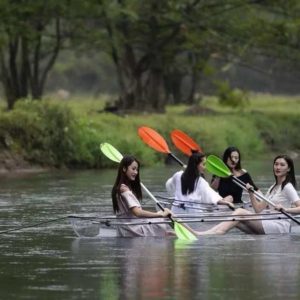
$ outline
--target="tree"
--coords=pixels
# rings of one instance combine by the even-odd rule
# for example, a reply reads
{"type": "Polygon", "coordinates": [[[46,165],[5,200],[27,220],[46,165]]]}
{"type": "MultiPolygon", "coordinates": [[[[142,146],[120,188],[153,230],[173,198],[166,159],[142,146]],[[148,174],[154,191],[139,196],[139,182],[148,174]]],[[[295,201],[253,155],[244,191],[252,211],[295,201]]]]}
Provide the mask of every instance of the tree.
{"type": "Polygon", "coordinates": [[[178,103],[183,101],[182,84],[187,75],[190,79],[190,90],[186,93],[186,102],[193,103],[201,73],[211,69],[210,65],[216,62],[218,67],[230,68],[238,63],[255,62],[253,58],[259,55],[279,55],[283,58],[287,56],[281,50],[279,54],[280,42],[279,34],[281,29],[282,34],[288,32],[284,25],[289,20],[296,26],[296,18],[290,19],[291,15],[285,14],[300,6],[294,1],[233,0],[227,1],[216,0],[212,1],[191,0],[175,1],[142,1],[130,0],[108,1],[102,0],[101,5],[103,23],[101,29],[105,28],[112,58],[115,64],[120,88],[119,107],[124,108],[163,111],[169,98],[178,103]]]}
{"type": "Polygon", "coordinates": [[[70,5],[69,0],[54,1],[32,0],[28,1],[18,0],[13,1],[5,0],[0,0],[0,80],[3,85],[7,102],[8,109],[12,109],[17,100],[23,98],[30,96],[34,99],[41,99],[48,74],[55,62],[65,40],[68,36],[66,32],[65,21],[70,5]]]}
{"type": "Polygon", "coordinates": [[[119,86],[118,107],[126,109],[157,111],[163,112],[168,101],[193,103],[201,78],[212,73],[213,69],[229,69],[238,64],[254,64],[265,59],[292,59],[293,64],[299,60],[300,27],[298,19],[300,8],[299,1],[293,0],[284,1],[280,0],[214,0],[210,1],[198,0],[151,0],[147,1],[133,0],[26,0],[0,0],[0,80],[3,84],[9,110],[13,107],[16,100],[30,96],[35,99],[41,99],[48,74],[54,65],[61,50],[67,46],[71,47],[73,51],[103,51],[109,54],[115,67],[119,86]]]}
{"type": "Polygon", "coordinates": [[[121,108],[163,111],[166,103],[166,97],[164,83],[164,73],[168,59],[167,49],[180,38],[180,23],[172,21],[168,16],[170,6],[168,1],[121,1],[102,1],[102,7],[103,25],[106,30],[110,48],[111,55],[116,67],[120,89],[120,96],[118,104],[121,108]]]}

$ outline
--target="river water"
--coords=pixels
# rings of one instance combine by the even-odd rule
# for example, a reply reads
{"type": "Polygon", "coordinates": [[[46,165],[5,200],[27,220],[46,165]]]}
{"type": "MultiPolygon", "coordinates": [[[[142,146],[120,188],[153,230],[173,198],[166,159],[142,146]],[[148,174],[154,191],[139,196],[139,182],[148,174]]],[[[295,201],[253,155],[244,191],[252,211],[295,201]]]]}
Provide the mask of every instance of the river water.
{"type": "MultiPolygon", "coordinates": [[[[0,299],[157,299],[300,299],[300,235],[260,236],[230,233],[224,236],[199,238],[199,241],[188,244],[179,243],[176,239],[144,238],[77,238],[66,218],[68,214],[96,213],[111,214],[110,193],[116,170],[100,170],[94,171],[69,172],[65,171],[0,177],[0,231],[22,228],[23,229],[0,234],[0,299]]],[[[164,193],[164,181],[178,168],[174,166],[147,169],[141,174],[144,184],[154,193],[164,193]]],[[[252,165],[251,175],[264,192],[274,179],[271,173],[271,162],[261,162],[252,165]]],[[[146,205],[152,205],[151,200],[147,200],[146,205]]],[[[295,170],[300,170],[299,162],[295,170]]]]}

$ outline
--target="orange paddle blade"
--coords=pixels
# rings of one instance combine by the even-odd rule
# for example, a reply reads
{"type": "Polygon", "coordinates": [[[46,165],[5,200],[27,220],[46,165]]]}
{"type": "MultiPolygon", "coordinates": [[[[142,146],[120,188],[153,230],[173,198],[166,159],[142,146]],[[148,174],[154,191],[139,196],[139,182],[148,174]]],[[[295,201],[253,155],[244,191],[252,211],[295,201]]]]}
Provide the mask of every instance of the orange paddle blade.
{"type": "Polygon", "coordinates": [[[138,129],[138,133],[140,137],[147,145],[156,150],[160,152],[169,154],[170,152],[169,148],[166,142],[162,136],[154,130],[148,127],[143,126],[138,129]]]}
{"type": "Polygon", "coordinates": [[[203,153],[203,151],[199,145],[190,137],[186,134],[180,130],[176,129],[174,129],[171,133],[171,137],[172,141],[177,148],[185,154],[189,156],[192,155],[192,152],[199,152],[203,153]]]}

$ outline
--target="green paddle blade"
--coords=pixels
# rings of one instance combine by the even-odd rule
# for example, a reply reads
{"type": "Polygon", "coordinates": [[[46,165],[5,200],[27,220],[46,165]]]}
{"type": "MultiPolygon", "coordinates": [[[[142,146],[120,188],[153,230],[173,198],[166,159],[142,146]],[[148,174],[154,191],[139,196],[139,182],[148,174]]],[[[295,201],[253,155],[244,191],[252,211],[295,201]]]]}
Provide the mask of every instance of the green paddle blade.
{"type": "Polygon", "coordinates": [[[110,144],[108,143],[101,143],[100,145],[100,149],[105,156],[109,158],[109,159],[118,163],[122,160],[123,156],[119,151],[110,144]]]}
{"type": "Polygon", "coordinates": [[[210,155],[207,157],[206,164],[206,168],[208,171],[209,172],[219,177],[227,177],[232,175],[229,169],[225,163],[218,157],[214,155],[210,155]]]}
{"type": "Polygon", "coordinates": [[[174,230],[176,234],[178,239],[188,241],[193,241],[198,240],[197,236],[189,230],[186,228],[181,224],[177,222],[174,222],[174,230]]]}

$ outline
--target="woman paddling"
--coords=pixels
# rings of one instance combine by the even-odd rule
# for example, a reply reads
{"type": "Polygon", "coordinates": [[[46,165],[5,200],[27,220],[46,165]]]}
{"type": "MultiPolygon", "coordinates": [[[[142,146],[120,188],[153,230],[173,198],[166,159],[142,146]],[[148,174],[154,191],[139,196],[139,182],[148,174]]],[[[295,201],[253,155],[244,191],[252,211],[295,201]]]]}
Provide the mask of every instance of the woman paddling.
{"type": "Polygon", "coordinates": [[[188,161],[188,164],[185,170],[176,172],[172,177],[167,180],[166,185],[167,191],[175,195],[175,199],[171,209],[173,213],[196,213],[203,208],[203,204],[211,204],[209,205],[223,204],[233,208],[232,197],[230,196],[223,198],[209,186],[208,182],[204,178],[203,174],[205,169],[206,156],[203,153],[197,152],[191,155],[188,161]]]}
{"type": "MultiPolygon", "coordinates": [[[[266,195],[266,197],[276,205],[275,209],[279,211],[283,209],[288,213],[293,214],[300,214],[300,199],[296,189],[296,183],[293,160],[288,155],[278,155],[273,162],[273,171],[275,179],[275,183],[270,187],[266,195]]],[[[291,224],[289,219],[275,220],[249,220],[249,218],[253,213],[245,209],[239,208],[231,215],[243,215],[247,217],[247,220],[232,221],[220,223],[209,230],[202,232],[196,232],[200,235],[205,234],[224,234],[235,227],[246,233],[257,234],[272,234],[289,233],[290,231],[291,224]]],[[[256,213],[260,213],[268,207],[265,201],[261,202],[257,200],[255,195],[253,192],[253,187],[249,184],[247,184],[250,199],[253,207],[256,213]]]]}
{"type": "MultiPolygon", "coordinates": [[[[128,218],[125,223],[132,222],[136,222],[138,218],[158,218],[170,216],[171,212],[167,207],[164,211],[153,212],[142,209],[140,202],[138,201],[142,199],[142,194],[139,173],[140,164],[136,158],[132,156],[124,156],[119,165],[118,173],[112,191],[112,196],[113,208],[117,218],[128,218]]],[[[126,237],[149,236],[166,236],[167,232],[167,228],[165,224],[153,224],[149,225],[147,224],[137,225],[132,224],[128,225],[117,226],[117,232],[118,236],[126,237]]],[[[142,221],[148,219],[139,219],[142,221]]]]}
{"type": "MultiPolygon", "coordinates": [[[[233,146],[231,146],[224,151],[223,158],[224,163],[228,166],[232,174],[245,183],[249,183],[253,186],[254,190],[258,191],[258,189],[254,183],[249,173],[244,169],[242,169],[241,162],[241,155],[239,149],[233,146]]],[[[230,195],[233,197],[233,203],[242,203],[242,195],[243,191],[242,188],[237,185],[232,181],[230,177],[225,178],[221,178],[213,176],[211,183],[212,188],[218,191],[219,194],[223,197],[230,195]]]]}

